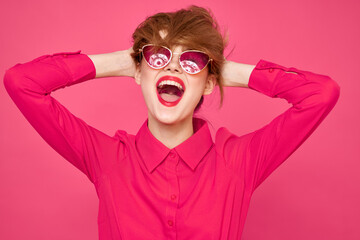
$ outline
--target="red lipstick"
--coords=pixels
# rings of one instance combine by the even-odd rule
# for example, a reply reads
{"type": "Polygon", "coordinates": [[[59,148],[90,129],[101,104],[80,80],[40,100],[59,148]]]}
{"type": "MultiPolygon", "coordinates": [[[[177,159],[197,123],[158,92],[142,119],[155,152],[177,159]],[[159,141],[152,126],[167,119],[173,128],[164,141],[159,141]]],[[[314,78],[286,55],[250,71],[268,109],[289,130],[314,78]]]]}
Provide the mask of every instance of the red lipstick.
{"type": "MultiPolygon", "coordinates": [[[[157,88],[161,82],[166,80],[173,81],[179,84],[180,84],[183,89],[184,92],[185,90],[185,86],[183,82],[180,78],[173,76],[163,76],[157,81],[156,86],[157,88]]],[[[172,107],[177,105],[180,101],[183,95],[183,94],[175,101],[167,101],[163,99],[160,95],[158,91],[156,91],[157,93],[158,98],[160,102],[161,103],[166,106],[168,107],[172,107]]]]}

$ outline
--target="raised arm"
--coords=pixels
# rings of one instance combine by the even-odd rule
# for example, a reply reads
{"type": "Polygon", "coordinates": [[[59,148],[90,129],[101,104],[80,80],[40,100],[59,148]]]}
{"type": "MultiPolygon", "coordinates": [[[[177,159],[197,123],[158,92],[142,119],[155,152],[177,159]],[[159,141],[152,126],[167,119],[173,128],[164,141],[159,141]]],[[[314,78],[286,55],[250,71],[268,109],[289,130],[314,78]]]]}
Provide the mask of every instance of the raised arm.
{"type": "MultiPolygon", "coordinates": [[[[106,170],[106,166],[112,164],[106,162],[106,159],[117,159],[114,157],[108,157],[104,156],[111,153],[105,150],[116,146],[119,142],[90,126],[86,122],[75,116],[55,99],[50,95],[54,91],[98,77],[115,76],[117,74],[132,74],[128,67],[121,68],[121,59],[124,59],[128,50],[107,54],[94,55],[90,58],[79,51],[73,52],[58,53],[51,55],[45,55],[23,64],[17,64],[5,72],[4,83],[5,87],[13,101],[29,122],[47,143],[67,160],[83,172],[94,183],[100,171],[106,170]]],[[[122,154],[120,149],[119,154],[122,154]]]]}
{"type": "Polygon", "coordinates": [[[223,81],[223,85],[226,87],[244,87],[248,88],[249,79],[251,74],[251,73],[255,67],[255,65],[244,64],[231,61],[225,61],[222,71],[223,81]]]}
{"type": "Polygon", "coordinates": [[[289,68],[273,63],[261,59],[253,69],[250,75],[248,73],[253,66],[243,67],[234,63],[232,66],[239,66],[238,69],[242,69],[240,76],[231,81],[227,80],[228,86],[233,85],[245,86],[248,79],[248,87],[261,93],[273,98],[283,98],[293,105],[290,108],[261,129],[240,137],[236,136],[224,128],[219,130],[217,136],[217,140],[219,143],[219,150],[224,157],[227,165],[243,178],[247,185],[253,191],[283,162],[306,140],[324,119],[335,105],[339,97],[340,88],[336,82],[327,76],[314,73],[293,68],[289,68]]]}
{"type": "Polygon", "coordinates": [[[117,76],[121,76],[134,77],[135,69],[135,65],[130,55],[132,51],[132,48],[126,50],[108,53],[93,55],[87,55],[92,61],[94,65],[96,70],[96,74],[95,78],[110,77],[117,76]]]}

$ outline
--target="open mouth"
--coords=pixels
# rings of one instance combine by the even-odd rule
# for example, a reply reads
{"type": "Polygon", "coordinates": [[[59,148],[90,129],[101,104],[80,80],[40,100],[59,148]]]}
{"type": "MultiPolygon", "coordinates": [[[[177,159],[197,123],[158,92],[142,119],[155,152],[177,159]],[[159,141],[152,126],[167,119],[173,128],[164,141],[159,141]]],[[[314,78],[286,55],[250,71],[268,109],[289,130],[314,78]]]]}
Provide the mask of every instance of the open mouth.
{"type": "Polygon", "coordinates": [[[164,105],[169,107],[177,105],[177,104],[181,99],[184,93],[185,89],[185,87],[183,81],[179,78],[172,76],[163,76],[158,80],[157,85],[157,95],[160,102],[164,105]]]}

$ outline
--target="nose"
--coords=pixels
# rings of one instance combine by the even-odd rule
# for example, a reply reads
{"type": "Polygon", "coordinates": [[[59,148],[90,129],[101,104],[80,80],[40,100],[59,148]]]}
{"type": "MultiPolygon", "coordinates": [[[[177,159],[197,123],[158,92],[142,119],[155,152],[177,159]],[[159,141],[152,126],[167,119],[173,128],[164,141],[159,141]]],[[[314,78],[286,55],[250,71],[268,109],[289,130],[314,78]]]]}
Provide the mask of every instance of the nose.
{"type": "Polygon", "coordinates": [[[174,52],[171,60],[168,64],[168,65],[165,66],[164,70],[166,71],[170,71],[172,73],[182,73],[183,71],[179,63],[179,54],[175,53],[174,52]]]}

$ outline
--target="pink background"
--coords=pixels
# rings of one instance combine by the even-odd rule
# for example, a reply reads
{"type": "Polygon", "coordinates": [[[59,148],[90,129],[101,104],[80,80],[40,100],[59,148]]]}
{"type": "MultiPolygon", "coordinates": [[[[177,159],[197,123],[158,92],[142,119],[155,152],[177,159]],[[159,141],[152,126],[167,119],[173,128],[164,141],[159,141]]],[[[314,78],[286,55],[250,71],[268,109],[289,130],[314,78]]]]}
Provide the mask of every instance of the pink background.
{"type": "MultiPolygon", "coordinates": [[[[331,76],[341,87],[340,99],[334,109],[309,139],[257,189],[253,196],[244,230],[243,239],[270,240],[360,239],[360,187],[360,149],[360,118],[359,97],[360,81],[357,72],[360,67],[359,55],[360,51],[360,5],[358,0],[296,0],[190,1],[186,0],[173,2],[156,0],[147,1],[43,0],[0,1],[0,54],[0,71],[1,79],[7,69],[19,62],[25,62],[41,55],[59,52],[80,50],[87,54],[104,53],[129,48],[131,44],[131,35],[136,26],[148,15],[161,11],[172,11],[194,3],[211,8],[222,27],[229,30],[230,41],[227,52],[236,47],[228,59],[255,65],[260,58],[286,66],[291,66],[331,76]]],[[[1,84],[0,91],[0,239],[97,240],[97,214],[98,202],[95,189],[85,176],[66,161],[45,143],[20,113],[1,84]]],[[[91,125],[112,136],[117,129],[124,129],[131,133],[136,133],[146,117],[146,108],[139,88],[131,78],[105,78],[90,81],[57,91],[53,95],[76,115],[91,125]]],[[[248,89],[226,89],[224,107],[218,108],[218,93],[208,97],[199,115],[209,120],[213,126],[213,132],[221,126],[226,126],[238,136],[260,128],[290,106],[285,100],[273,99],[248,89]]]]}

